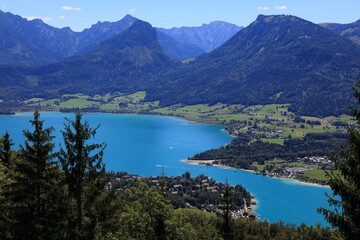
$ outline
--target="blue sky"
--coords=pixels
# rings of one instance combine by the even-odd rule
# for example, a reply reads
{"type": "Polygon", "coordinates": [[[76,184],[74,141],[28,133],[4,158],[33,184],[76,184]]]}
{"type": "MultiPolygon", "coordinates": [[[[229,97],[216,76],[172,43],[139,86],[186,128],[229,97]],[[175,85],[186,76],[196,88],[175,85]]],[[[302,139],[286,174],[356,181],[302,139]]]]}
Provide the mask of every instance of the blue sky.
{"type": "Polygon", "coordinates": [[[57,27],[62,27],[69,26],[75,31],[81,31],[85,28],[89,28],[93,24],[99,21],[117,21],[129,14],[150,23],[154,26],[168,28],[186,26],[198,26],[216,20],[220,20],[230,22],[242,26],[247,26],[260,14],[270,15],[271,14],[288,14],[297,16],[316,23],[330,22],[345,23],[353,22],[360,19],[360,0],[221,0],[131,0],[31,0],[0,0],[0,9],[5,12],[10,12],[29,19],[36,18],[40,18],[48,24],[57,27]]]}

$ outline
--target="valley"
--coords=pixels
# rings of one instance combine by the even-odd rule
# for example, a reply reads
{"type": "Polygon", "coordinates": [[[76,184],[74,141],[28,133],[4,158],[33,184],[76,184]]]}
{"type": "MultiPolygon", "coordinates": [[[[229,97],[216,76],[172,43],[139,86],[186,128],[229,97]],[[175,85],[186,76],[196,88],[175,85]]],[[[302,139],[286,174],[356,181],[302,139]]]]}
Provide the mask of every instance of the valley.
{"type": "MultiPolygon", "coordinates": [[[[98,112],[124,114],[143,114],[173,116],[197,122],[212,124],[220,124],[225,126],[227,132],[235,137],[244,134],[251,136],[252,141],[259,141],[268,144],[284,145],[284,142],[293,139],[301,140],[309,134],[318,134],[335,133],[342,134],[345,139],[346,126],[355,124],[355,120],[350,116],[344,114],[338,117],[332,116],[320,118],[305,116],[298,116],[289,110],[289,104],[256,105],[247,107],[237,104],[226,104],[218,103],[212,106],[207,104],[187,105],[189,106],[179,104],[168,107],[161,107],[158,102],[145,102],[146,92],[142,91],[130,94],[112,94],[89,96],[81,94],[72,94],[64,95],[60,98],[46,100],[38,98],[25,100],[21,103],[25,109],[36,109],[42,111],[50,111],[73,112],[79,110],[83,112],[98,112]]],[[[256,173],[275,177],[288,178],[293,178],[301,181],[313,183],[326,184],[325,170],[332,170],[333,166],[325,165],[320,161],[304,161],[310,158],[320,159],[327,155],[337,151],[336,145],[323,151],[323,155],[313,156],[309,148],[307,155],[302,154],[297,157],[289,157],[281,159],[274,159],[258,160],[243,168],[252,170],[256,173]],[[301,167],[301,170],[289,169],[289,167],[301,167]]],[[[344,140],[339,139],[335,141],[341,141],[345,144],[344,140]]],[[[221,163],[227,165],[226,160],[221,163]]],[[[238,166],[230,163],[230,166],[238,166]]],[[[198,162],[203,162],[203,159],[198,162]]]]}
{"type": "MultiPolygon", "coordinates": [[[[193,2],[191,10],[187,3],[162,4],[134,1],[113,2],[110,9],[102,9],[107,3],[84,2],[76,6],[60,6],[43,1],[41,8],[36,2],[21,12],[21,4],[10,7],[16,0],[4,0],[0,13],[0,121],[4,135],[0,135],[0,239],[51,238],[58,235],[58,239],[279,239],[352,239],[360,233],[359,184],[360,109],[360,19],[343,18],[341,23],[336,23],[344,4],[326,11],[330,4],[310,3],[319,10],[315,17],[309,10],[300,17],[300,7],[289,0],[284,0],[284,5],[260,6],[252,2],[234,2],[230,5],[193,2]],[[187,28],[182,23],[199,18],[204,12],[207,20],[187,28]],[[74,32],[70,23],[77,24],[81,19],[89,25],[74,32]],[[41,14],[41,9],[53,10],[50,17],[41,14]],[[232,23],[231,19],[243,19],[249,13],[245,22],[232,23]],[[19,8],[17,15],[7,11],[19,8]],[[35,128],[34,132],[29,131],[29,125],[35,128]],[[193,11],[197,15],[191,20],[193,11]],[[328,15],[321,19],[317,15],[328,15]]],[[[343,11],[352,17],[359,15],[354,7],[343,11]]]]}

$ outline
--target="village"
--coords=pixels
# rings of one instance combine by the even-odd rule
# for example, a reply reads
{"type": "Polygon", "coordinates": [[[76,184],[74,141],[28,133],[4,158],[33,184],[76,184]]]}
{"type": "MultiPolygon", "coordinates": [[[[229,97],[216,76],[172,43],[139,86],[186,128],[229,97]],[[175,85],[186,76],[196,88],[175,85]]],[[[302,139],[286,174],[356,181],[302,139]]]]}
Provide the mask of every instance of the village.
{"type": "Polygon", "coordinates": [[[194,178],[193,179],[188,171],[182,175],[174,177],[163,176],[149,177],[144,177],[123,172],[115,174],[107,184],[106,186],[106,190],[114,188],[121,192],[125,191],[129,188],[137,185],[140,181],[146,183],[148,186],[156,188],[158,191],[166,194],[174,208],[196,208],[219,215],[223,215],[225,206],[224,201],[225,191],[229,191],[230,209],[230,213],[234,219],[245,218],[256,219],[255,207],[256,203],[255,199],[240,185],[233,186],[217,182],[211,178],[202,174],[194,178]]]}

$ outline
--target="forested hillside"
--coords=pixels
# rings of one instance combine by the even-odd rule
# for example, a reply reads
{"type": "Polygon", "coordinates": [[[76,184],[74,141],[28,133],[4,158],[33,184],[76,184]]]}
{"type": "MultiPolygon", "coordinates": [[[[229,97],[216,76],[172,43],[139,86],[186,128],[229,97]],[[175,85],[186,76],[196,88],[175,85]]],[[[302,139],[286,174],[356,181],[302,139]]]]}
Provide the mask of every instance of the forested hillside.
{"type": "Polygon", "coordinates": [[[325,116],[344,112],[352,100],[352,96],[348,94],[352,87],[360,78],[360,61],[358,57],[360,50],[354,43],[320,26],[296,17],[280,15],[282,16],[259,16],[257,20],[241,31],[220,47],[208,54],[203,55],[187,65],[165,75],[166,82],[161,82],[149,89],[148,100],[160,100],[161,104],[168,105],[179,103],[188,104],[208,103],[213,104],[220,103],[237,103],[248,105],[279,103],[291,103],[290,109],[300,115],[325,116]]]}

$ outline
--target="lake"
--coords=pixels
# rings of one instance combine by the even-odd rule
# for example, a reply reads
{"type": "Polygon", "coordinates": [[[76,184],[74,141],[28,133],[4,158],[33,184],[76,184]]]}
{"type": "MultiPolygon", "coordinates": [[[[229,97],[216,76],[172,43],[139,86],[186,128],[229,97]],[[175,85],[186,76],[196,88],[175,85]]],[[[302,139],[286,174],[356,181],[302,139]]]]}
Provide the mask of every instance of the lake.
{"type": "MultiPolygon", "coordinates": [[[[331,194],[330,188],[312,186],[289,180],[281,180],[234,169],[190,165],[179,161],[195,154],[208,149],[220,147],[231,141],[232,137],[225,132],[222,126],[202,124],[192,122],[178,118],[158,116],[138,115],[99,114],[87,114],[83,116],[94,127],[100,124],[96,137],[95,142],[105,142],[107,146],[104,158],[107,171],[127,171],[128,173],[149,176],[162,175],[177,176],[189,171],[193,177],[203,173],[218,181],[225,182],[227,179],[230,184],[241,184],[256,197],[258,204],[256,211],[262,220],[273,222],[281,221],[297,225],[304,223],[311,225],[319,222],[323,225],[329,226],[322,216],[315,211],[320,206],[328,206],[324,192],[331,194]]],[[[23,142],[22,130],[27,129],[33,130],[28,120],[32,119],[32,113],[22,113],[15,116],[0,116],[1,136],[7,129],[17,148],[19,144],[23,142]]],[[[73,119],[75,115],[56,112],[45,112],[40,114],[46,127],[53,126],[55,130],[56,142],[61,144],[62,140],[60,130],[62,130],[65,117],[73,119]]]]}

